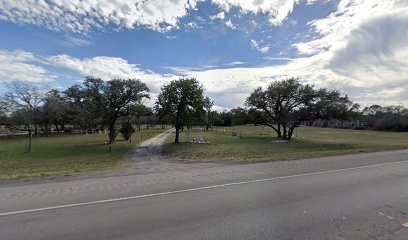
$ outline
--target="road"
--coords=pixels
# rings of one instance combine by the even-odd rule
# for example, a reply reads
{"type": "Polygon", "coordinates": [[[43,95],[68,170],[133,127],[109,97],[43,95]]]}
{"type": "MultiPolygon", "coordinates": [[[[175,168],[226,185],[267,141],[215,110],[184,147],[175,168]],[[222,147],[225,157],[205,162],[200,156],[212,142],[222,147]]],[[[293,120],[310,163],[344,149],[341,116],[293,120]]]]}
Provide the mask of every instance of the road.
{"type": "Polygon", "coordinates": [[[137,163],[133,172],[105,173],[37,180],[29,182],[13,181],[0,183],[0,239],[7,239],[189,239],[371,239],[408,239],[408,228],[403,226],[408,220],[408,150],[300,160],[251,164],[184,164],[165,162],[163,168],[153,164],[149,169],[137,169],[137,163]]]}

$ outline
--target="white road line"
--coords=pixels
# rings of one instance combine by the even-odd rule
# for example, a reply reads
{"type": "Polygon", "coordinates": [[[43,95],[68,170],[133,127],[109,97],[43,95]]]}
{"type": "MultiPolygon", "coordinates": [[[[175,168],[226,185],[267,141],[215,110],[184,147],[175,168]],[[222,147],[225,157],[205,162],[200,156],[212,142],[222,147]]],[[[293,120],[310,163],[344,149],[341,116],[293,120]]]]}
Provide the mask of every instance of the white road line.
{"type": "Polygon", "coordinates": [[[317,175],[321,174],[341,172],[346,171],[360,169],[396,164],[408,162],[408,160],[403,160],[405,161],[400,161],[388,163],[375,164],[356,167],[339,169],[335,170],[322,171],[310,173],[301,174],[285,176],[277,177],[265,178],[261,179],[238,182],[229,183],[188,189],[172,191],[157,193],[134,196],[125,197],[94,201],[85,202],[69,204],[53,206],[49,207],[39,208],[0,213],[0,217],[21,214],[37,212],[51,210],[68,208],[82,206],[98,204],[129,200],[139,199],[160,196],[181,193],[190,192],[209,189],[246,184],[262,182],[284,179],[287,179],[300,177],[317,175]]]}

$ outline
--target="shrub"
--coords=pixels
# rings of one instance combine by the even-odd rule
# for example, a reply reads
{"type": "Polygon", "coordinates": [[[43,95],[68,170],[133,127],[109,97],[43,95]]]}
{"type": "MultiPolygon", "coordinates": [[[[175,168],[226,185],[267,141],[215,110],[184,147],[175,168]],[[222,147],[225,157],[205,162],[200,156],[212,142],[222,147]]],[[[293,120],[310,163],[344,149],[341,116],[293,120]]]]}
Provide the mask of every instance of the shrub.
{"type": "Polygon", "coordinates": [[[135,129],[133,127],[130,123],[127,123],[123,124],[120,130],[120,132],[122,135],[124,139],[128,141],[132,136],[135,132],[135,129]]]}
{"type": "Polygon", "coordinates": [[[393,115],[388,115],[376,121],[374,125],[374,130],[387,131],[408,131],[408,120],[402,117],[397,116],[393,115]]]}

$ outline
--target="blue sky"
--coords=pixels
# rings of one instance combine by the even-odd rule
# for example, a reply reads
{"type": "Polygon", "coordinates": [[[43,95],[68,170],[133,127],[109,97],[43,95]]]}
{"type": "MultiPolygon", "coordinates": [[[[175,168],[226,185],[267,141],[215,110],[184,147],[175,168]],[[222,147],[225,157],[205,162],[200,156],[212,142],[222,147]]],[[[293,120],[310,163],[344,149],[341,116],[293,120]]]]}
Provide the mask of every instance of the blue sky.
{"type": "Polygon", "coordinates": [[[375,103],[383,104],[408,105],[408,63],[404,60],[408,55],[408,2],[401,0],[212,0],[168,0],[126,0],[117,2],[105,0],[66,0],[34,1],[26,0],[14,1],[0,0],[0,93],[7,91],[7,86],[10,82],[19,81],[37,85],[42,88],[64,88],[83,80],[85,76],[92,75],[108,80],[114,78],[138,78],[147,83],[152,91],[152,103],[162,84],[180,76],[194,76],[205,86],[207,95],[213,98],[217,108],[230,108],[242,105],[247,95],[258,86],[265,86],[272,81],[288,77],[297,77],[316,86],[340,89],[364,105],[375,103]]]}

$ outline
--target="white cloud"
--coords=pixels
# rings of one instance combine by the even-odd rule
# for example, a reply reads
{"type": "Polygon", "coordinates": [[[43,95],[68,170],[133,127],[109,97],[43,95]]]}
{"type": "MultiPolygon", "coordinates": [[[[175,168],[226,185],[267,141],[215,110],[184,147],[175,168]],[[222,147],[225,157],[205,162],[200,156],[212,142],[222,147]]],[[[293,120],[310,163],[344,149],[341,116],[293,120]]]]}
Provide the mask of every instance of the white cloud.
{"type": "Polygon", "coordinates": [[[56,66],[65,68],[70,69],[79,73],[85,76],[92,76],[99,77],[103,79],[108,80],[114,78],[135,78],[135,75],[139,75],[139,70],[138,65],[130,64],[125,60],[121,58],[117,58],[104,56],[100,56],[92,58],[79,59],[66,55],[57,55],[46,58],[47,60],[56,66]]]}
{"type": "Polygon", "coordinates": [[[91,58],[85,58],[81,59],[66,55],[57,55],[46,58],[49,63],[57,67],[69,69],[83,76],[91,76],[98,77],[104,80],[110,80],[115,78],[138,79],[146,83],[150,90],[150,99],[145,101],[145,104],[149,106],[153,106],[160,91],[161,86],[165,83],[178,77],[178,76],[171,74],[160,74],[149,70],[143,69],[138,65],[129,63],[124,59],[116,57],[103,56],[99,56],[91,58]]]}
{"type": "Polygon", "coordinates": [[[231,66],[241,65],[245,64],[245,62],[239,61],[236,61],[232,62],[226,65],[231,66]]]}
{"type": "Polygon", "coordinates": [[[92,43],[91,41],[81,38],[74,37],[69,35],[68,34],[62,42],[63,45],[77,47],[83,47],[91,45],[92,43]]]}
{"type": "MultiPolygon", "coordinates": [[[[327,17],[311,22],[313,28],[320,36],[308,42],[300,43],[296,45],[303,56],[296,58],[270,58],[270,60],[288,60],[287,64],[250,68],[212,69],[205,71],[185,71],[181,74],[195,76],[202,81],[212,96],[223,103],[216,102],[219,106],[232,107],[238,103],[243,103],[248,93],[258,86],[264,86],[274,80],[289,77],[296,77],[320,87],[325,87],[337,89],[349,94],[354,100],[363,104],[395,104],[408,105],[407,93],[408,89],[408,62],[408,12],[408,1],[375,0],[363,1],[341,0],[338,9],[327,17]]],[[[260,43],[255,40],[251,40],[252,47],[261,51],[260,43]]]]}
{"type": "Polygon", "coordinates": [[[306,83],[314,84],[318,87],[325,87],[339,89],[349,94],[347,86],[356,86],[357,84],[351,79],[340,76],[329,69],[324,68],[325,63],[320,56],[315,56],[308,58],[297,58],[284,65],[278,65],[262,67],[243,67],[223,69],[213,69],[201,71],[197,71],[186,69],[179,69],[175,72],[179,75],[193,76],[197,78],[205,87],[207,94],[214,99],[216,104],[225,108],[232,108],[243,104],[247,96],[256,88],[260,86],[264,87],[276,79],[282,79],[292,77],[298,77],[306,83]]]}
{"type": "Polygon", "coordinates": [[[119,78],[140,79],[146,83],[153,93],[158,93],[162,84],[168,80],[174,78],[174,75],[162,75],[149,70],[143,70],[136,64],[130,64],[124,59],[116,57],[102,56],[81,59],[66,55],[58,55],[56,56],[47,57],[47,62],[48,61],[55,66],[72,70],[84,76],[91,76],[98,77],[105,80],[111,80],[109,79],[119,78]]]}
{"type": "Polygon", "coordinates": [[[315,79],[318,75],[325,79],[324,84],[331,84],[348,92],[352,92],[351,96],[355,99],[364,103],[373,103],[381,100],[390,104],[408,104],[408,99],[402,89],[408,89],[408,76],[404,73],[408,72],[408,26],[408,2],[403,0],[341,0],[336,10],[327,17],[309,22],[312,28],[319,36],[311,41],[294,44],[301,55],[314,57],[304,59],[316,59],[319,63],[317,69],[315,65],[305,66],[315,79]]]}
{"type": "Polygon", "coordinates": [[[103,29],[108,25],[113,25],[119,28],[133,28],[136,26],[144,26],[159,31],[167,31],[173,28],[177,28],[177,24],[179,19],[187,15],[188,11],[196,7],[197,0],[174,0],[170,1],[156,0],[143,1],[141,0],[123,0],[119,1],[103,0],[51,0],[47,1],[37,0],[22,0],[16,1],[0,0],[0,19],[6,20],[17,23],[27,23],[46,27],[55,30],[62,31],[66,30],[74,32],[88,32],[93,28],[103,29]]]}
{"type": "Polygon", "coordinates": [[[217,14],[209,17],[211,20],[215,20],[217,19],[224,20],[225,18],[225,12],[221,12],[217,14]]]}
{"type": "Polygon", "coordinates": [[[408,83],[408,75],[401,73],[408,73],[408,9],[404,12],[398,12],[380,16],[362,24],[356,29],[351,32],[343,47],[334,50],[333,55],[328,63],[328,67],[339,74],[365,82],[372,86],[386,84],[390,85],[397,84],[408,83]]]}
{"type": "Polygon", "coordinates": [[[8,51],[0,49],[0,82],[7,82],[16,81],[36,83],[42,83],[52,81],[56,77],[50,73],[44,68],[37,65],[42,61],[32,54],[33,53],[18,50],[14,51],[8,51]]]}
{"type": "Polygon", "coordinates": [[[408,2],[403,0],[341,0],[338,5],[337,10],[331,13],[328,17],[312,21],[309,23],[315,32],[321,36],[311,41],[295,44],[299,52],[305,54],[315,54],[322,51],[326,51],[332,49],[340,49],[346,44],[353,31],[360,28],[362,24],[368,23],[383,15],[389,15],[402,13],[407,11],[408,2]]]}
{"type": "Polygon", "coordinates": [[[257,50],[262,53],[267,53],[269,51],[269,47],[267,46],[260,46],[260,42],[259,44],[256,40],[252,39],[251,42],[252,49],[253,48],[257,50]]]}
{"type": "Polygon", "coordinates": [[[267,46],[259,48],[258,47],[258,51],[262,52],[260,53],[265,53],[269,52],[269,47],[267,46]]]}
{"type": "MultiPolygon", "coordinates": [[[[227,12],[229,12],[231,8],[236,7],[240,8],[244,13],[264,13],[269,15],[269,20],[271,24],[277,26],[282,24],[283,22],[293,10],[294,6],[302,1],[300,0],[212,0],[212,2],[217,4],[227,12]]],[[[314,2],[309,0],[308,3],[311,4],[314,2]]]]}
{"type": "Polygon", "coordinates": [[[216,68],[218,66],[210,65],[206,65],[202,67],[206,69],[216,68]]]}
{"type": "MultiPolygon", "coordinates": [[[[408,88],[408,37],[408,2],[404,0],[341,0],[336,10],[326,17],[309,22],[312,29],[317,35],[313,40],[294,44],[300,54],[298,58],[270,58],[266,60],[288,60],[285,64],[249,68],[245,67],[238,67],[223,69],[210,66],[211,69],[201,68],[168,68],[176,74],[168,76],[141,69],[138,65],[128,63],[125,59],[103,56],[81,59],[75,58],[65,55],[54,56],[47,58],[52,64],[75,71],[83,75],[93,75],[108,79],[115,77],[139,78],[150,86],[155,94],[158,90],[162,83],[181,75],[194,76],[203,83],[209,95],[213,98],[218,106],[228,108],[242,104],[249,93],[258,86],[264,86],[276,79],[288,77],[298,77],[303,80],[318,86],[339,89],[347,93],[356,101],[366,104],[376,103],[387,104],[408,104],[407,94],[408,88]]],[[[0,79],[5,79],[16,76],[19,80],[27,78],[33,81],[42,81],[53,78],[45,69],[35,64],[35,56],[26,52],[18,53],[1,51],[0,56],[0,79]]],[[[254,1],[224,0],[213,0],[223,5],[224,10],[242,4],[242,9],[253,12],[266,11],[266,5],[276,1],[260,1],[257,8],[252,6],[254,1]]],[[[268,46],[264,46],[262,41],[251,40],[251,47],[265,53],[269,51],[268,46]]],[[[294,3],[298,1],[288,1],[294,3]]]]}
{"type": "Polygon", "coordinates": [[[379,91],[378,94],[386,98],[391,98],[401,96],[401,95],[406,93],[408,89],[404,87],[394,87],[396,88],[384,89],[379,91]]]}
{"type": "Polygon", "coordinates": [[[187,24],[187,28],[188,27],[193,29],[198,27],[197,23],[193,22],[188,22],[187,24]]]}
{"type": "Polygon", "coordinates": [[[232,20],[229,20],[225,22],[225,25],[230,28],[235,30],[236,28],[236,26],[230,21],[232,20]]]}
{"type": "MultiPolygon", "coordinates": [[[[162,32],[166,32],[179,27],[178,23],[180,19],[188,15],[189,11],[196,9],[199,2],[202,2],[206,0],[125,0],[118,1],[106,0],[21,0],[17,1],[7,0],[0,0],[0,19],[10,21],[16,23],[23,23],[36,25],[59,31],[68,31],[80,33],[84,33],[89,32],[93,29],[106,30],[109,25],[119,29],[124,28],[131,29],[138,26],[144,26],[151,29],[162,32]]],[[[223,20],[225,17],[225,12],[229,12],[232,7],[237,7],[244,13],[263,13],[268,14],[271,25],[281,25],[292,11],[295,5],[304,0],[211,0],[207,0],[225,10],[209,18],[214,19],[219,19],[223,20]]],[[[306,3],[313,3],[313,1],[307,0],[306,3]]]]}
{"type": "Polygon", "coordinates": [[[283,57],[264,57],[265,60],[276,61],[291,61],[295,60],[293,58],[283,57]]]}

